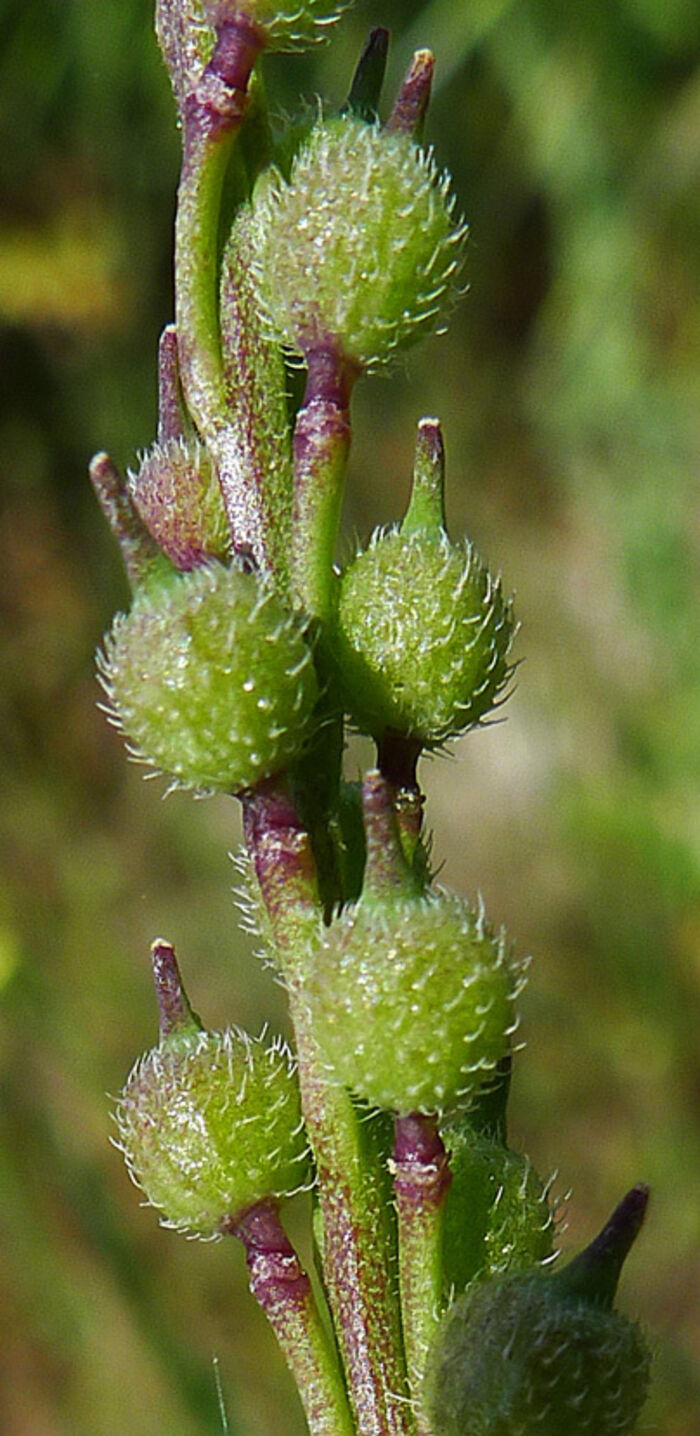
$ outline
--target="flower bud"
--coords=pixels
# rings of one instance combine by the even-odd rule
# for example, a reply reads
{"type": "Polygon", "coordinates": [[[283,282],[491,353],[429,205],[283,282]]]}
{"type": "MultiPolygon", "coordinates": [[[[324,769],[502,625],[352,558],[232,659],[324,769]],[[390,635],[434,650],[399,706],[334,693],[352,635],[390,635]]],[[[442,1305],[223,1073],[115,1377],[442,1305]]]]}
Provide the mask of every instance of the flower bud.
{"type": "Polygon", "coordinates": [[[131,1177],[170,1227],[205,1237],[216,1236],[224,1224],[265,1198],[289,1195],[305,1184],[309,1173],[308,1149],[300,1109],[298,1084],[291,1055],[282,1044],[268,1046],[235,1027],[220,1033],[203,1031],[186,1004],[171,946],[159,940],[152,948],[162,1014],[164,984],[169,982],[171,1010],[173,989],[180,1010],[175,1024],[161,1023],[161,1041],[136,1063],[121,1094],[116,1111],[119,1140],[131,1177]]]}
{"type": "Polygon", "coordinates": [[[213,559],[225,560],[231,552],[231,536],[217,478],[205,449],[196,441],[188,442],[183,439],[172,439],[165,443],[155,445],[143,456],[138,472],[128,471],[127,488],[135,508],[157,544],[179,570],[189,570],[213,559]]]}
{"type": "Polygon", "coordinates": [[[520,976],[509,954],[503,934],[494,935],[481,911],[475,912],[464,900],[441,890],[422,891],[404,857],[387,788],[377,773],[366,778],[363,797],[368,856],[362,895],[357,903],[349,904],[329,927],[321,930],[306,983],[316,1036],[338,1080],[373,1106],[403,1114],[444,1112],[464,1107],[506,1051],[515,1023],[513,1005],[520,976]]]}
{"type": "Polygon", "coordinates": [[[277,340],[305,357],[315,350],[331,350],[363,370],[386,360],[394,350],[411,344],[434,326],[452,292],[466,226],[455,219],[448,178],[438,172],[433,159],[404,134],[388,132],[349,114],[319,123],[295,158],[289,183],[276,171],[268,171],[259,181],[253,197],[253,266],[270,330],[277,340]]]}
{"type": "Polygon", "coordinates": [[[285,608],[264,579],[235,563],[230,568],[214,563],[176,577],[168,584],[139,590],[129,615],[118,615],[98,661],[101,680],[109,698],[113,717],[145,760],[172,778],[176,786],[238,792],[285,768],[298,754],[306,737],[318,692],[311,652],[300,616],[285,608]]]}
{"type": "Polygon", "coordinates": [[[628,1195],[596,1242],[558,1274],[515,1274],[474,1284],[454,1303],[439,1326],[429,1358],[425,1387],[425,1404],[435,1429],[443,1436],[558,1436],[626,1436],[633,1431],[646,1396],[649,1366],[648,1348],[638,1327],[611,1309],[620,1267],[641,1223],[647,1195],[645,1188],[636,1188],[628,1195]]]}
{"type": "Polygon", "coordinates": [[[551,1258],[554,1229],[554,1218],[547,1199],[547,1189],[528,1161],[499,1142],[470,1130],[468,1117],[465,1123],[441,1133],[448,1152],[452,1179],[448,1194],[443,1231],[443,1267],[446,1288],[461,1292],[476,1275],[485,1276],[528,1269],[551,1258]]]}
{"type": "Polygon", "coordinates": [[[445,531],[442,510],[442,442],[437,421],[423,419],[419,431],[412,501],[400,528],[376,533],[368,548],[353,559],[343,573],[339,585],[333,651],[342,698],[358,728],[379,738],[388,728],[419,739],[425,748],[438,746],[479,722],[493,707],[510,676],[509,654],[514,632],[512,606],[503,596],[500,580],[493,578],[468,541],[453,545],[445,531]]]}

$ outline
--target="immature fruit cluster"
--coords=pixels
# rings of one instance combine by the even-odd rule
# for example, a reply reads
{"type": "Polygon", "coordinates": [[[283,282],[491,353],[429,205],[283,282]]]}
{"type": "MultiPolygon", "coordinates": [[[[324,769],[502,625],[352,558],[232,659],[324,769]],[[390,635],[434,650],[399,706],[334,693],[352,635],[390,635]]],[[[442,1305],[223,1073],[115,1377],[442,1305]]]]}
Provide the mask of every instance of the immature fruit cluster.
{"type": "Polygon", "coordinates": [[[331,349],[363,370],[385,360],[394,349],[412,343],[434,324],[451,291],[466,228],[454,220],[448,180],[438,174],[432,158],[404,135],[389,133],[352,115],[320,122],[295,160],[288,183],[275,171],[266,172],[254,193],[252,217],[253,265],[271,331],[281,343],[306,356],[318,349],[331,349]]]}
{"type": "Polygon", "coordinates": [[[534,1273],[510,1275],[473,1284],[451,1307],[438,1330],[428,1363],[425,1398],[435,1429],[443,1436],[584,1436],[626,1436],[633,1431],[646,1396],[650,1356],[639,1328],[611,1309],[621,1265],[642,1220],[647,1191],[639,1187],[627,1196],[600,1237],[565,1269],[553,1275],[534,1273]]]}
{"type": "Polygon", "coordinates": [[[137,593],[130,614],[117,617],[100,660],[101,678],[117,719],[140,754],[182,786],[238,792],[288,765],[301,749],[318,693],[312,657],[301,618],[286,608],[265,581],[236,563],[229,567],[214,563],[137,593]]]}
{"type": "Polygon", "coordinates": [[[377,737],[391,729],[418,739],[424,747],[436,747],[480,721],[493,708],[512,671],[508,660],[515,627],[511,605],[504,597],[499,580],[494,580],[469,543],[453,544],[445,531],[443,505],[443,452],[437,421],[423,420],[419,430],[413,491],[409,508],[400,528],[376,534],[371,545],[350,562],[340,578],[333,652],[343,700],[358,728],[377,737]]]}
{"type": "Polygon", "coordinates": [[[502,935],[493,935],[482,914],[458,897],[438,890],[421,891],[404,859],[394,824],[390,795],[378,774],[369,774],[363,792],[368,855],[362,897],[346,907],[329,928],[322,929],[310,962],[307,989],[316,1035],[338,1080],[371,1105],[404,1114],[442,1112],[465,1106],[506,1052],[515,1023],[513,1006],[519,978],[502,935]]]}
{"type": "Polygon", "coordinates": [[[116,1113],[120,1142],[131,1176],[170,1227],[208,1237],[217,1235],[223,1224],[268,1197],[290,1194],[306,1183],[309,1169],[308,1150],[300,1110],[298,1085],[290,1053],[280,1044],[268,1046],[235,1027],[220,1033],[203,1031],[191,1016],[161,1036],[160,1044],[138,1060],[122,1092],[116,1113]]]}

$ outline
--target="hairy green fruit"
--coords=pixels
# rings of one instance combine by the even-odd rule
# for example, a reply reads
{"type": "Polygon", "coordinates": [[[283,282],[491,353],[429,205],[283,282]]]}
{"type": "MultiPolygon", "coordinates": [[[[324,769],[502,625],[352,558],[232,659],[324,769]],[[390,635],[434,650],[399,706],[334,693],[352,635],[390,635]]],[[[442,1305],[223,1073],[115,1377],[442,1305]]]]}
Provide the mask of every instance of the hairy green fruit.
{"type": "Polygon", "coordinates": [[[611,1309],[621,1265],[641,1225],[648,1194],[641,1186],[628,1194],[598,1238],[566,1268],[554,1274],[515,1274],[474,1284],[451,1307],[438,1328],[428,1362],[424,1398],[434,1426],[441,1436],[626,1436],[633,1431],[646,1396],[650,1355],[639,1328],[611,1309]]]}
{"type": "Polygon", "coordinates": [[[439,890],[420,891],[403,855],[386,786],[378,773],[365,779],[363,798],[368,853],[363,892],[358,902],[347,906],[329,928],[322,928],[310,960],[307,989],[316,1035],[338,1079],[370,1105],[404,1114],[444,1112],[465,1106],[507,1050],[515,1024],[513,1003],[520,979],[503,936],[492,933],[482,911],[476,912],[461,898],[439,890]]]}
{"type": "Polygon", "coordinates": [[[354,557],[339,579],[332,648],[341,699],[360,730],[379,738],[389,729],[414,738],[424,747],[436,747],[476,724],[494,707],[512,672],[509,656],[515,629],[512,606],[468,541],[455,545],[446,533],[444,515],[444,453],[439,422],[425,418],[419,425],[411,500],[401,525],[386,532],[378,531],[367,549],[354,557]]]}
{"type": "Polygon", "coordinates": [[[205,449],[196,441],[189,442],[181,438],[154,445],[143,457],[138,472],[128,471],[127,489],[137,512],[160,548],[179,570],[189,570],[213,559],[227,559],[231,549],[231,537],[217,478],[205,449]]]}
{"type": "Polygon", "coordinates": [[[452,1306],[440,1335],[439,1353],[426,1381],[432,1390],[432,1416],[441,1436],[569,1436],[622,1436],[632,1431],[646,1395],[649,1356],[639,1329],[621,1316],[581,1301],[570,1300],[543,1277],[520,1275],[476,1285],[452,1306]]]}
{"type": "Polygon", "coordinates": [[[139,591],[129,615],[118,615],[98,662],[103,683],[116,719],[140,754],[181,786],[237,792],[284,768],[300,753],[318,694],[312,656],[301,618],[284,607],[265,581],[238,565],[211,564],[175,578],[170,584],[139,591]]]}
{"type": "Polygon", "coordinates": [[[451,1183],[448,1194],[443,1231],[443,1269],[446,1288],[461,1292],[476,1275],[484,1276],[528,1269],[552,1257],[554,1218],[547,1199],[547,1189],[528,1161],[496,1140],[470,1130],[467,1119],[462,1125],[443,1132],[443,1139],[450,1156],[451,1183]]]}
{"type": "Polygon", "coordinates": [[[280,1045],[268,1047],[235,1027],[220,1033],[190,1031],[167,1039],[140,1059],[127,1080],[116,1111],[120,1144],[133,1180],[144,1191],[149,1202],[163,1214],[165,1225],[207,1237],[216,1235],[225,1219],[234,1217],[265,1198],[290,1194],[306,1183],[309,1170],[307,1145],[300,1113],[298,1086],[290,1054],[280,1045]]]}
{"type": "Polygon", "coordinates": [[[426,746],[437,746],[477,723],[491,710],[510,673],[508,658],[513,629],[510,605],[504,600],[499,582],[494,582],[469,543],[456,547],[444,534],[436,540],[419,533],[377,533],[370,547],[356,557],[341,577],[334,654],[346,701],[357,727],[378,737],[389,728],[417,738],[426,746]]]}
{"type": "Polygon", "coordinates": [[[433,328],[451,293],[466,227],[454,219],[448,179],[438,173],[432,158],[404,135],[386,132],[351,115],[319,123],[295,159],[288,184],[277,171],[269,171],[258,184],[253,199],[253,265],[271,333],[290,349],[306,356],[316,350],[331,349],[362,369],[374,366],[433,328]]]}
{"type": "Polygon", "coordinates": [[[443,1111],[465,1104],[505,1052],[513,1025],[514,978],[503,937],[495,937],[482,918],[459,897],[436,890],[420,896],[373,903],[365,898],[347,908],[321,936],[308,985],[319,1040],[341,1082],[372,1105],[402,1113],[443,1111]]]}

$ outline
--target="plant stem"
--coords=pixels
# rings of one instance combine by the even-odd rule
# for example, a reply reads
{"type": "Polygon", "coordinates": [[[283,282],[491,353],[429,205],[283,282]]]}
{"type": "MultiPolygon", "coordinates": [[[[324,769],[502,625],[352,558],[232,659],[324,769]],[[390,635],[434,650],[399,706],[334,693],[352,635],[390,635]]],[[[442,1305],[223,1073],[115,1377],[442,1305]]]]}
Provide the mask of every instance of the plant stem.
{"type": "Polygon", "coordinates": [[[251,278],[249,258],[250,248],[249,217],[240,211],[229,237],[223,257],[220,290],[220,315],[222,363],[228,418],[225,432],[217,437],[229,505],[241,487],[256,503],[266,560],[281,592],[290,590],[289,559],[291,542],[292,474],[291,439],[287,410],[285,369],[281,351],[264,333],[256,292],[251,278]]]}
{"type": "Polygon", "coordinates": [[[425,800],[417,780],[417,764],[422,752],[422,746],[419,740],[401,734],[391,729],[387,729],[377,744],[377,755],[379,771],[388,784],[391,791],[396,820],[405,857],[408,863],[412,863],[421,834],[423,810],[425,800]]]}
{"type": "Polygon", "coordinates": [[[215,50],[195,89],[184,99],[183,154],[175,232],[175,284],[177,340],[181,382],[187,407],[216,464],[233,540],[234,552],[252,551],[259,563],[265,562],[258,494],[240,471],[237,437],[229,416],[219,328],[218,289],[219,246],[218,235],[223,188],[233,146],[245,116],[248,100],[247,89],[253,66],[265,42],[260,31],[241,14],[219,26],[215,50]]]}
{"type": "Polygon", "coordinates": [[[396,1118],[395,1142],[391,1164],[398,1217],[399,1274],[404,1341],[411,1390],[417,1405],[417,1436],[434,1436],[425,1414],[420,1411],[418,1400],[428,1349],[440,1316],[442,1301],[442,1224],[451,1177],[447,1155],[434,1118],[416,1114],[396,1118]]]}
{"type": "Polygon", "coordinates": [[[323,1271],[356,1417],[359,1436],[410,1436],[414,1428],[407,1397],[400,1336],[400,1320],[389,1259],[388,1226],[380,1205],[383,1185],[380,1172],[372,1169],[360,1129],[360,1120],[347,1091],[329,1081],[303,1004],[289,997],[295,1031],[304,1116],[317,1167],[323,1238],[323,1271]]]}
{"type": "Polygon", "coordinates": [[[414,1436],[413,1416],[407,1397],[400,1331],[400,1317],[391,1267],[390,1227],[382,1201],[383,1175],[378,1160],[371,1157],[362,1134],[360,1120],[347,1091],[331,1079],[314,1036],[304,989],[304,955],[316,939],[322,919],[310,843],[287,793],[269,783],[244,798],[244,832],[276,940],[279,959],[287,986],[296,1045],[303,1112],[317,1170],[319,1207],[321,1212],[323,1273],[356,1420],[358,1436],[414,1436]]]}
{"type": "Polygon", "coordinates": [[[332,569],[342,501],[344,480],[351,438],[349,408],[351,392],[360,371],[329,346],[307,354],[308,373],[304,400],[297,416],[293,443],[294,479],[292,576],[295,588],[309,614],[326,621],[330,618],[332,605],[332,569]]]}
{"type": "Polygon", "coordinates": [[[188,408],[202,436],[206,439],[210,430],[222,421],[225,403],[218,320],[218,226],[224,179],[234,141],[245,116],[250,75],[263,43],[256,29],[240,18],[220,28],[214,52],[195,89],[186,98],[184,112],[183,155],[176,222],[175,247],[176,322],[180,371],[188,408]]]}
{"type": "Polygon", "coordinates": [[[270,1322],[297,1385],[311,1436],[355,1436],[355,1429],[348,1403],[337,1353],[331,1337],[322,1322],[309,1280],[281,1224],[276,1203],[265,1200],[240,1217],[223,1222],[221,1230],[239,1237],[245,1248],[251,1291],[270,1322]]]}

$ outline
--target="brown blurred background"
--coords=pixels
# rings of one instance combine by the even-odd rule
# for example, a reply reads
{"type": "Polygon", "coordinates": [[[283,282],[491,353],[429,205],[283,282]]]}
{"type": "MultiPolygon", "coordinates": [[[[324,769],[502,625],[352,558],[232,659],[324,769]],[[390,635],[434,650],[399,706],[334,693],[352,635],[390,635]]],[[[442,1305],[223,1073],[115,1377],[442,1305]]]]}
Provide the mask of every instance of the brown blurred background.
{"type": "MultiPolygon", "coordinates": [[[[283,107],[320,92],[341,103],[366,29],[381,22],[394,29],[389,94],[415,46],[432,45],[439,65],[428,136],[451,171],[471,228],[469,292],[446,337],[429,342],[392,375],[360,388],[346,516],[348,535],[398,517],[406,498],[415,423],[425,413],[443,417],[448,451],[451,531],[467,531],[517,595],[521,668],[505,722],[464,739],[451,759],[423,765],[443,879],[484,901],[533,961],[512,1103],[512,1138],[570,1198],[565,1250],[590,1237],[629,1184],[645,1178],[654,1190],[649,1220],[623,1281],[622,1306],[650,1329],[656,1380],[643,1431],[690,1436],[700,1428],[700,914],[697,413],[700,86],[697,65],[700,15],[693,0],[384,0],[359,0],[323,52],[267,64],[270,87],[283,107]]],[[[232,1247],[189,1243],[157,1227],[108,1143],[110,1100],[136,1055],[154,1041],[156,1025],[146,954],[156,933],[175,941],[194,1003],[210,1025],[284,1023],[283,1000],[237,930],[229,852],[240,840],[233,802],[196,803],[143,781],[97,710],[92,653],[127,589],[85,476],[88,457],[104,446],[123,467],[154,436],[156,336],[171,316],[171,231],[179,149],[168,83],[154,42],[148,0],[0,0],[0,432],[2,527],[0,677],[0,1428],[15,1436],[213,1436],[221,1430],[212,1357],[218,1357],[232,1436],[299,1436],[304,1428],[290,1383],[247,1291],[241,1253],[232,1247]]]]}

